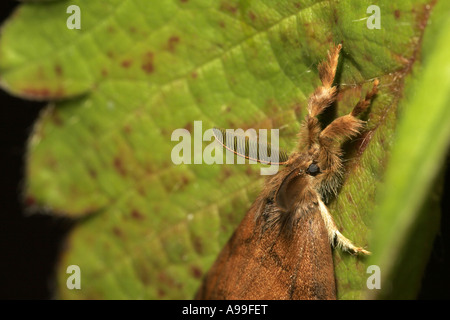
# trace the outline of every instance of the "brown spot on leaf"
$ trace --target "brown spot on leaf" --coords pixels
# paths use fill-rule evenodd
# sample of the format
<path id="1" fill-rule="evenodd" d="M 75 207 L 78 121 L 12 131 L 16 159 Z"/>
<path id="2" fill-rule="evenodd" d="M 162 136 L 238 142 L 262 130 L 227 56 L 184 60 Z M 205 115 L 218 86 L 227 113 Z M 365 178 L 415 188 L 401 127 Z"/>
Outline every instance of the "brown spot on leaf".
<path id="1" fill-rule="evenodd" d="M 191 272 L 194 277 L 194 278 L 199 279 L 202 277 L 203 273 L 201 269 L 197 266 L 191 266 Z"/>
<path id="2" fill-rule="evenodd" d="M 54 99 L 55 98 L 59 98 L 64 97 L 65 93 L 65 92 L 64 88 L 60 85 L 55 91 L 53 94 Z"/>
<path id="3" fill-rule="evenodd" d="M 117 237 L 122 238 L 124 237 L 124 233 L 123 233 L 122 229 L 121 229 L 118 227 L 114 227 L 112 230 L 114 235 Z"/>
<path id="4" fill-rule="evenodd" d="M 131 213 L 131 217 L 136 220 L 144 220 L 145 218 L 145 217 L 142 213 L 135 209 Z"/>
<path id="5" fill-rule="evenodd" d="M 191 73 L 191 77 L 194 79 L 196 79 L 198 76 L 197 71 L 196 73 L 195 71 Z"/>
<path id="6" fill-rule="evenodd" d="M 95 179 L 96 177 L 97 179 L 97 174 L 96 170 L 92 169 L 93 168 L 88 168 L 88 172 L 91 177 Z"/>
<path id="7" fill-rule="evenodd" d="M 180 283 L 176 282 L 173 278 L 169 276 L 163 271 L 158 274 L 158 278 L 159 282 L 165 284 L 170 287 L 179 289 L 182 287 Z"/>
<path id="8" fill-rule="evenodd" d="M 248 14 L 249 18 L 253 21 L 257 20 L 256 19 L 256 15 L 251 11 L 249 11 Z"/>
<path id="9" fill-rule="evenodd" d="M 347 195 L 347 200 L 348 200 L 350 204 L 354 204 L 353 198 L 352 197 L 350 193 L 348 194 Z"/>
<path id="10" fill-rule="evenodd" d="M 181 184 L 180 188 L 182 189 L 188 185 L 190 181 L 190 179 L 186 176 L 182 176 L 181 179 Z"/>
<path id="11" fill-rule="evenodd" d="M 168 44 L 167 44 L 169 52 L 174 52 L 176 47 L 180 41 L 180 38 L 177 36 L 173 36 L 168 39 Z"/>
<path id="12" fill-rule="evenodd" d="M 220 27 L 223 28 L 227 27 L 226 26 L 225 22 L 222 20 L 221 20 L 218 22 Z"/>
<path id="13" fill-rule="evenodd" d="M 227 11 L 233 13 L 231 14 L 236 14 L 238 10 L 239 9 L 235 6 L 227 2 L 222 2 L 220 6 L 220 10 L 223 11 Z"/>
<path id="14" fill-rule="evenodd" d="M 158 288 L 158 289 L 157 293 L 158 297 L 162 298 L 163 297 L 167 294 L 165 292 L 162 288 Z"/>
<path id="15" fill-rule="evenodd" d="M 127 59 L 125 61 L 124 59 L 121 63 L 121 66 L 124 68 L 129 68 L 131 66 L 132 62 L 131 60 Z"/>
<path id="16" fill-rule="evenodd" d="M 34 89 L 36 88 L 26 88 L 28 89 L 24 89 L 24 92 L 31 95 L 42 97 L 46 97 L 50 96 L 50 89 L 46 88 Z"/>
<path id="17" fill-rule="evenodd" d="M 54 157 L 50 156 L 45 160 L 46 165 L 50 168 L 54 168 L 56 167 L 58 163 L 56 159 Z"/>
<path id="18" fill-rule="evenodd" d="M 245 167 L 247 168 L 246 169 L 245 171 L 246 175 L 250 176 L 254 175 L 254 173 L 249 165 Z"/>
<path id="19" fill-rule="evenodd" d="M 159 170 L 157 168 L 156 170 L 155 164 L 154 164 L 151 162 L 146 162 L 143 166 L 143 168 L 145 172 L 145 174 L 152 175 Z"/>
<path id="20" fill-rule="evenodd" d="M 106 77 L 108 74 L 109 73 L 107 69 L 105 68 L 104 67 L 101 71 L 101 75 L 104 77 Z"/>
<path id="21" fill-rule="evenodd" d="M 53 124 L 60 127 L 61 126 L 65 123 L 64 122 L 61 117 L 58 110 L 57 109 L 53 109 L 51 113 L 51 117 L 50 117 Z"/>
<path id="22" fill-rule="evenodd" d="M 193 126 L 192 122 L 188 122 L 184 127 L 184 129 L 188 130 L 189 132 L 193 132 Z"/>
<path id="23" fill-rule="evenodd" d="M 154 70 L 154 56 L 153 52 L 147 52 L 144 56 L 143 58 L 142 69 L 143 70 L 147 73 L 152 73 Z"/>
<path id="24" fill-rule="evenodd" d="M 146 270 L 142 270 L 138 269 L 137 274 L 143 285 L 147 286 L 151 285 L 151 282 L 148 271 Z"/>
<path id="25" fill-rule="evenodd" d="M 399 19 L 401 15 L 400 9 L 399 11 L 398 9 L 394 11 L 394 15 L 396 19 Z"/>
<path id="26" fill-rule="evenodd" d="M 35 88 L 27 87 L 29 88 L 24 88 L 22 91 L 24 95 L 40 99 L 50 98 L 52 95 L 50 89 L 46 88 Z"/>
<path id="27" fill-rule="evenodd" d="M 61 65 L 58 64 L 54 66 L 54 70 L 56 75 L 60 77 L 61 75 L 62 77 L 62 69 Z"/>
<path id="28" fill-rule="evenodd" d="M 223 175 L 222 173 L 222 179 L 221 177 L 220 181 L 224 181 L 228 179 L 232 174 L 232 173 L 231 169 L 227 166 L 224 166 L 223 170 L 222 171 Z"/>
<path id="29" fill-rule="evenodd" d="M 301 104 L 297 102 L 297 103 L 294 104 L 292 109 L 294 110 L 295 115 L 297 119 L 301 119 L 302 117 L 302 111 L 303 109 Z"/>
<path id="30" fill-rule="evenodd" d="M 130 134 L 132 130 L 131 126 L 128 124 L 127 124 L 123 127 L 123 130 L 126 134 Z"/>
<path id="31" fill-rule="evenodd" d="M 366 53 L 364 54 L 363 55 L 364 59 L 369 62 L 372 62 L 373 60 L 372 56 Z"/>
<path id="32" fill-rule="evenodd" d="M 140 195 L 144 197 L 146 196 L 146 190 L 142 187 L 144 186 L 139 185 L 138 187 L 137 185 L 137 190 Z"/>
<path id="33" fill-rule="evenodd" d="M 192 242 L 194 249 L 196 253 L 201 254 L 203 253 L 203 244 L 201 238 L 197 237 L 194 237 L 192 240 Z"/>
<path id="34" fill-rule="evenodd" d="M 126 174 L 126 172 L 122 162 L 122 159 L 118 157 L 115 157 L 113 163 L 116 170 L 120 175 L 125 176 Z"/>
<path id="35" fill-rule="evenodd" d="M 171 133 L 168 129 L 164 128 L 161 128 L 160 131 L 162 135 L 162 136 L 166 137 L 171 135 Z"/>
<path id="36" fill-rule="evenodd" d="M 334 20 L 335 24 L 337 24 L 339 20 L 339 17 L 336 7 L 333 8 L 333 12 Z"/>

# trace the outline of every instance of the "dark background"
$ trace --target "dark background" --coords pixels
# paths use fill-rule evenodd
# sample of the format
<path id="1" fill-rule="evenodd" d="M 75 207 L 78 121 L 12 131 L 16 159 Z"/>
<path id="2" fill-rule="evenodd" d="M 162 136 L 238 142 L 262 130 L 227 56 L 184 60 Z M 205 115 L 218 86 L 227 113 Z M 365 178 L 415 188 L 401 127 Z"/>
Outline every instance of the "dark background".
<path id="1" fill-rule="evenodd" d="M 71 224 L 66 220 L 58 219 L 54 217 L 38 213 L 31 215 L 24 212 L 20 196 L 24 177 L 24 170 L 26 143 L 32 129 L 33 124 L 46 104 L 22 100 L 11 96 L 0 88 L 0 168 L 1 172 L 0 187 L 0 299 L 48 299 L 52 297 L 51 290 L 53 285 L 51 281 L 58 255 L 60 245 Z M 11 0 L 1 0 L 0 7 L 0 21 L 4 21 L 19 3 Z"/>
<path id="2" fill-rule="evenodd" d="M 33 125 L 41 110 L 45 107 L 45 103 L 27 101 L 13 97 L 0 89 L 0 167 L 1 171 L 0 188 L 0 299 L 51 299 L 53 284 L 52 280 L 61 244 L 71 227 L 71 222 L 40 213 L 29 215 L 25 212 L 20 196 L 24 175 L 24 156 L 26 148 L 26 143 Z M 433 251 L 425 273 L 419 299 L 450 299 L 450 208 L 449 203 L 450 191 L 450 170 L 447 170 L 442 205 L 442 215 L 441 231 L 435 241 Z M 0 22 L 4 21 L 19 3 L 9 0 L 0 0 Z"/>

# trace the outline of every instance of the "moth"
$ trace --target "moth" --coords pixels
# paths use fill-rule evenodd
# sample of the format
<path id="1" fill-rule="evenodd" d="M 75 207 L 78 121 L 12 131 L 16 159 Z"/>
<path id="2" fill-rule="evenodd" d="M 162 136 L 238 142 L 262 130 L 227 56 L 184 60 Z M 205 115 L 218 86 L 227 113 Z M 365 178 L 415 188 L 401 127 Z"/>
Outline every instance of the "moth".
<path id="1" fill-rule="evenodd" d="M 372 99 L 376 95 L 379 82 L 375 79 L 373 86 L 357 104 L 349 114 L 334 119 L 329 125 L 322 129 L 317 117 L 336 100 L 337 88 L 333 84 L 342 45 L 338 44 L 329 50 L 327 58 L 318 66 L 319 76 L 322 84 L 309 97 L 307 108 L 308 113 L 302 124 L 299 135 L 298 151 L 293 152 L 289 157 L 281 153 L 280 162 L 285 167 L 266 180 L 265 187 L 253 204 L 205 277 L 196 295 L 197 299 L 336 299 L 336 289 L 332 253 L 332 245 L 352 254 L 371 254 L 366 250 L 357 246 L 340 233 L 324 202 L 331 194 L 336 194 L 343 178 L 342 143 L 358 135 L 364 126 L 364 122 L 356 117 L 368 108 Z M 242 144 L 240 155 L 247 157 L 251 144 L 247 141 L 239 141 L 239 137 L 233 137 L 236 146 Z"/>

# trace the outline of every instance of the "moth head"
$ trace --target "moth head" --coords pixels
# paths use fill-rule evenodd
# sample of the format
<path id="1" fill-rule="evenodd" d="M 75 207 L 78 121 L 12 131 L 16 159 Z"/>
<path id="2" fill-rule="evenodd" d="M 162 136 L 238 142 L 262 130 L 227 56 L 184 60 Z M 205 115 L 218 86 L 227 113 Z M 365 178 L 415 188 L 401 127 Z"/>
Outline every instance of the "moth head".
<path id="1" fill-rule="evenodd" d="M 327 165 L 326 161 L 322 161 L 327 157 L 322 157 L 320 150 L 313 150 L 313 152 L 308 152 L 300 153 L 293 155 L 292 160 L 288 165 L 292 168 L 287 170 L 297 169 L 299 174 L 304 174 L 312 178 L 309 181 L 313 184 L 318 183 L 321 179 L 321 177 L 329 171 Z"/>
<path id="2" fill-rule="evenodd" d="M 315 192 L 320 186 L 322 173 L 319 162 L 309 157 L 300 155 L 295 160 L 295 157 L 281 173 L 281 182 L 275 193 L 275 202 L 279 208 L 285 211 L 292 211 L 298 203 L 309 201 L 314 196 Z"/>
<path id="3" fill-rule="evenodd" d="M 313 162 L 308 166 L 307 170 L 306 168 L 306 173 L 311 176 L 317 176 L 321 172 L 319 167 L 317 163 Z"/>

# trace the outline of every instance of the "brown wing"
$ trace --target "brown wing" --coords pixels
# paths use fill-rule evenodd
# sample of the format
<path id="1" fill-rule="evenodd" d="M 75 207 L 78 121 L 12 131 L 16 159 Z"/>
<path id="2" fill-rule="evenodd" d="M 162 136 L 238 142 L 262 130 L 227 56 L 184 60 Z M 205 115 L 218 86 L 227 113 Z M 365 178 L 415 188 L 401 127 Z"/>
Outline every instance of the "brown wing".
<path id="1" fill-rule="evenodd" d="M 285 237 L 275 230 L 267 230 L 262 233 L 261 220 L 256 217 L 261 203 L 257 201 L 248 212 L 239 226 L 222 251 L 214 264 L 207 274 L 195 298 L 198 299 L 336 299 L 334 272 L 331 249 L 326 230 L 317 205 L 310 205 L 311 210 L 307 212 L 297 212 L 298 218 L 294 224 L 292 233 L 289 237 Z"/>

